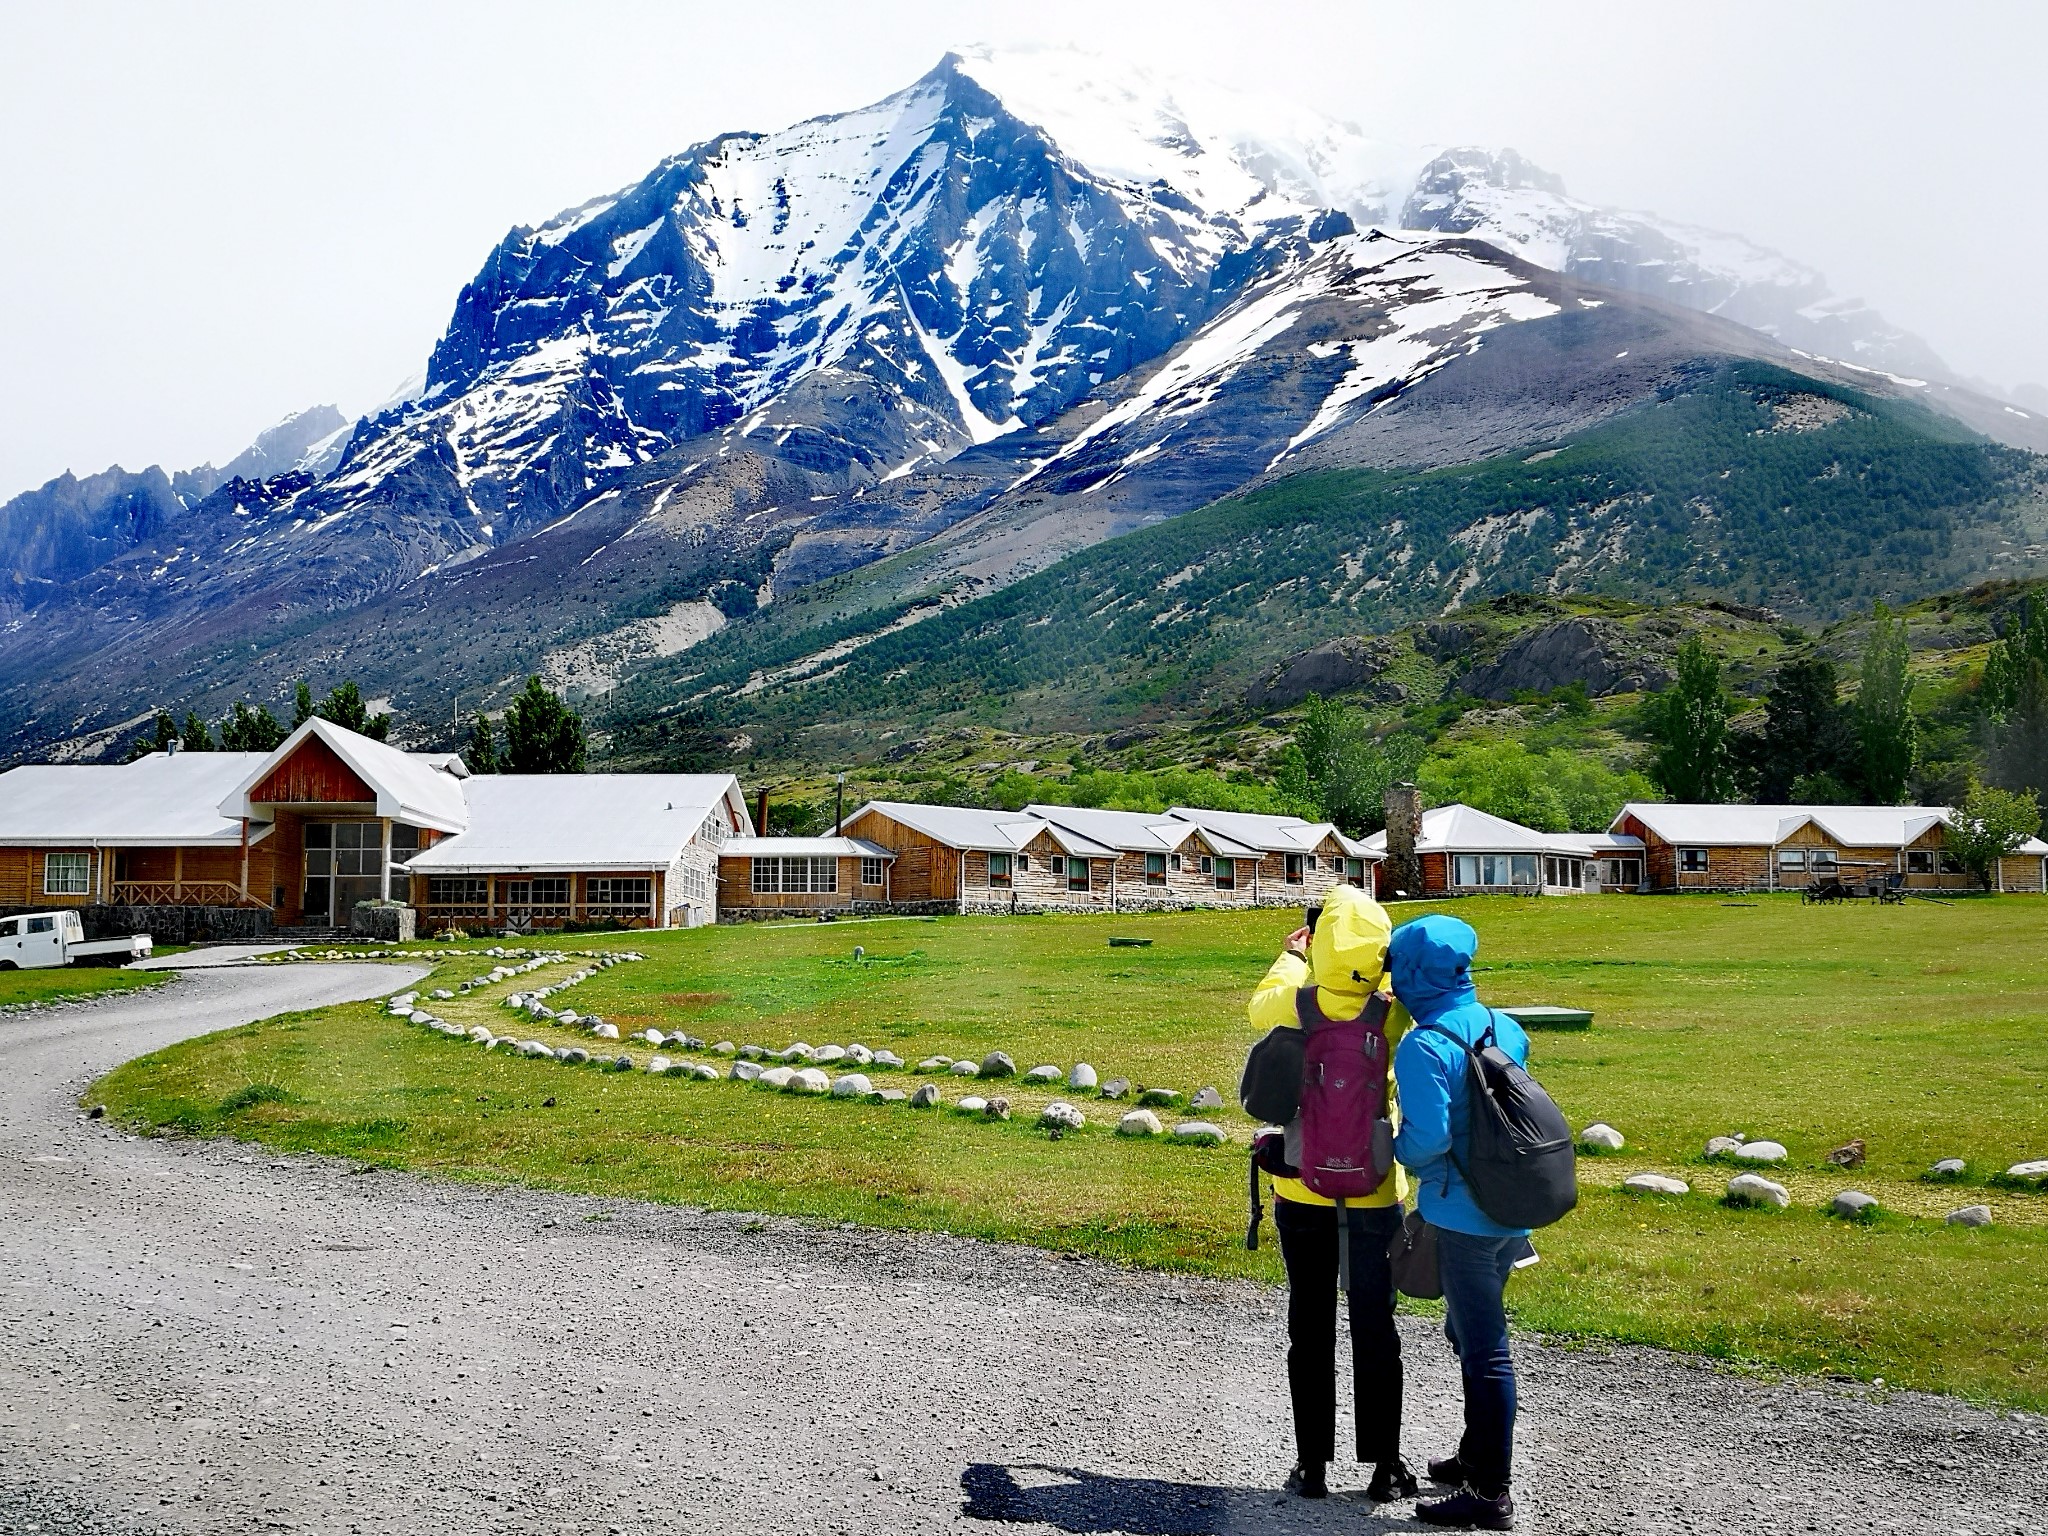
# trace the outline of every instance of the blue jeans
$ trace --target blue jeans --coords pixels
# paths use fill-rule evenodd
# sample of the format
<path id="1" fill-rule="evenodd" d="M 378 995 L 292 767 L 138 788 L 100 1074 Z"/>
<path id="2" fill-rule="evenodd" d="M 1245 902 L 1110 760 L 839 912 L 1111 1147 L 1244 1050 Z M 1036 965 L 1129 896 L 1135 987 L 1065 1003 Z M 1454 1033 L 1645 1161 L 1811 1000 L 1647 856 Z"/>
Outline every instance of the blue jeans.
<path id="1" fill-rule="evenodd" d="M 1515 1262 L 1528 1248 L 1523 1237 L 1479 1237 L 1438 1227 L 1436 1234 L 1446 1313 L 1445 1332 L 1460 1361 L 1465 1403 L 1465 1427 L 1458 1453 L 1475 1493 L 1494 1498 L 1508 1491 L 1511 1478 L 1513 1428 L 1517 1410 L 1517 1392 L 1504 1306 L 1504 1288 Z"/>

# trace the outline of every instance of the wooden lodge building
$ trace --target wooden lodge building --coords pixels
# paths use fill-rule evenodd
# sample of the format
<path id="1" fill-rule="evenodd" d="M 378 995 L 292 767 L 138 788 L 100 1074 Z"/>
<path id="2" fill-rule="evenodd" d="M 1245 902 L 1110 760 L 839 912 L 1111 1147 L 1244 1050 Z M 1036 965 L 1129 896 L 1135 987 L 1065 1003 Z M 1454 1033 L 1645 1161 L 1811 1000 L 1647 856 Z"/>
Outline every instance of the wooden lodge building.
<path id="1" fill-rule="evenodd" d="M 850 813 L 836 838 L 746 838 L 726 845 L 720 861 L 719 914 L 729 920 L 823 912 L 976 913 L 1088 912 L 1306 905 L 1339 882 L 1370 888 L 1375 855 L 1326 823 L 1180 808 L 1156 814 L 1034 804 L 1018 812 L 878 801 Z"/>
<path id="2" fill-rule="evenodd" d="M 1658 891 L 1761 891 L 1799 889 L 1829 878 L 1853 886 L 1895 875 L 1906 890 L 1971 889 L 1976 883 L 1943 848 L 1950 811 L 1947 807 L 1774 806 L 1630 803 L 1615 818 L 1610 832 L 1641 841 L 1643 849 L 1643 889 Z M 2041 893 L 2048 884 L 2048 844 L 2035 837 L 1997 864 L 1997 890 Z"/>
<path id="3" fill-rule="evenodd" d="M 318 719 L 302 724 L 272 753 L 165 752 L 126 765 L 27 765 L 0 775 L 0 911 L 84 907 L 90 928 L 153 932 L 163 939 L 261 937 L 280 931 L 347 929 L 358 902 L 391 901 L 414 907 L 423 927 L 533 928 L 592 922 L 644 927 L 692 925 L 715 919 L 717 848 L 753 828 L 732 775 L 471 775 L 456 754 L 406 752 Z"/>

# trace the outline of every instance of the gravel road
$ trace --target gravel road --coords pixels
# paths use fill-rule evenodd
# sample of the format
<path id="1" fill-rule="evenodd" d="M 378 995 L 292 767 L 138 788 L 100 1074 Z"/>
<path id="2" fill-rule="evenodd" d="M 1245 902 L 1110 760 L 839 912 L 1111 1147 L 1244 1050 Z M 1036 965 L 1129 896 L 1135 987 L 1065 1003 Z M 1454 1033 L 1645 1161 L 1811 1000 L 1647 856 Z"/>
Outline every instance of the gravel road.
<path id="1" fill-rule="evenodd" d="M 1415 1529 L 1404 1504 L 1376 1514 L 1347 1466 L 1328 1505 L 1283 1502 L 1272 1490 L 1290 1461 L 1277 1296 L 1256 1287 L 1149 1276 L 942 1237 L 890 1235 L 402 1177 L 235 1147 L 137 1141 L 79 1115 L 74 1099 L 95 1073 L 164 1043 L 260 1016 L 390 990 L 404 974 L 392 967 L 322 965 L 193 972 L 158 992 L 0 1021 L 0 1532 L 909 1532 L 1016 1528 L 1152 1536 Z M 1562 1532 L 2033 1532 L 2048 1501 L 2048 1423 L 1939 1400 L 1805 1382 L 1760 1382 L 1650 1351 L 1564 1348 L 1522 1341 L 1521 1529 Z M 1411 1459 L 1449 1448 L 1456 1416 L 1454 1367 L 1440 1337 L 1408 1325 Z"/>

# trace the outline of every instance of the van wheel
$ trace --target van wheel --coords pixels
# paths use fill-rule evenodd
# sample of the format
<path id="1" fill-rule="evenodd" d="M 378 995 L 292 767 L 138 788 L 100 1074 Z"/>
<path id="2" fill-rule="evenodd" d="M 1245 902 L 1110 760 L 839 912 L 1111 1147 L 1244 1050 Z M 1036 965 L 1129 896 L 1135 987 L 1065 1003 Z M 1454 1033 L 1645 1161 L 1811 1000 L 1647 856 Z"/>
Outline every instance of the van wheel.
<path id="1" fill-rule="evenodd" d="M 18 965 L 13 960 L 0 960 L 0 971 L 12 971 L 18 969 Z"/>

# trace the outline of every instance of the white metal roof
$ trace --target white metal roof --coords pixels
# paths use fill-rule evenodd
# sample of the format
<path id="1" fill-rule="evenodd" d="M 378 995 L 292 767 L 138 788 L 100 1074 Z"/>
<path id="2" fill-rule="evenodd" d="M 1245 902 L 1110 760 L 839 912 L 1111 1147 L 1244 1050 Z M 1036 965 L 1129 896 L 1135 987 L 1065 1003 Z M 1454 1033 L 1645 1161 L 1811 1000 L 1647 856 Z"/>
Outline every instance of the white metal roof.
<path id="1" fill-rule="evenodd" d="M 261 752 L 158 752 L 124 765 L 43 765 L 18 767 L 0 775 L 0 845 L 23 846 L 154 846 L 240 844 L 241 815 L 226 816 L 216 807 L 253 766 L 268 760 Z M 269 829 L 252 827 L 252 838 Z"/>
<path id="2" fill-rule="evenodd" d="M 1425 810 L 1416 847 L 1417 853 L 1517 852 L 1587 856 L 1598 851 L 1586 834 L 1542 832 L 1460 803 Z M 1386 833 L 1382 830 L 1365 840 L 1377 856 L 1385 857 Z"/>
<path id="3" fill-rule="evenodd" d="M 899 802 L 870 801 L 844 819 L 848 823 L 873 810 L 954 849 L 1008 853 L 1018 852 L 1042 832 L 1050 830 L 1043 820 L 1017 812 Z"/>
<path id="4" fill-rule="evenodd" d="M 468 828 L 413 857 L 408 867 L 415 872 L 449 874 L 559 870 L 647 870 L 668 867 L 716 809 L 747 825 L 736 779 L 728 775 L 621 774 L 475 775 L 457 787 L 467 796 Z"/>
<path id="5" fill-rule="evenodd" d="M 375 792 L 376 814 L 444 832 L 461 832 L 467 824 L 468 813 L 462 785 L 469 772 L 455 753 L 412 754 L 363 736 L 316 717 L 294 730 L 279 747 L 259 760 L 219 805 L 220 814 L 238 817 L 249 813 L 247 798 L 275 766 L 287 760 L 309 737 L 317 736 Z"/>
<path id="6" fill-rule="evenodd" d="M 848 837 L 736 837 L 728 840 L 720 849 L 721 857 L 809 856 L 814 857 L 876 857 L 893 860 L 897 854 L 879 844 L 863 839 Z"/>
<path id="7" fill-rule="evenodd" d="M 1240 844 L 1246 852 L 1312 853 L 1327 839 L 1334 837 L 1349 856 L 1364 858 L 1382 857 L 1365 841 L 1350 839 L 1329 822 L 1312 823 L 1298 817 L 1173 806 L 1169 814 Z"/>
<path id="8" fill-rule="evenodd" d="M 1191 823 L 1165 814 L 1043 804 L 1025 806 L 1025 812 L 1078 834 L 1109 851 L 1168 853 L 1180 850 L 1200 830 Z"/>
<path id="9" fill-rule="evenodd" d="M 1674 845 L 1774 847 L 1809 823 L 1840 847 L 1905 848 L 1937 824 L 1946 825 L 1953 813 L 1948 807 L 1750 805 L 1632 802 L 1624 806 L 1612 826 L 1632 816 L 1659 838 Z M 2048 854 L 2048 844 L 2034 837 L 2017 851 L 2023 855 Z"/>

